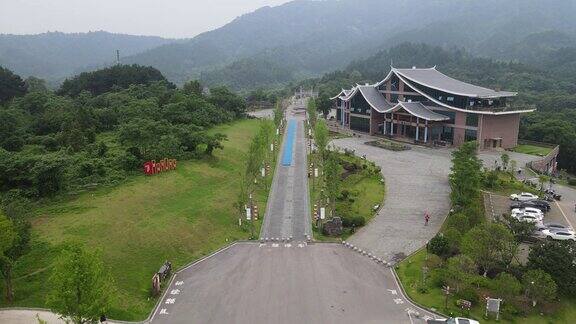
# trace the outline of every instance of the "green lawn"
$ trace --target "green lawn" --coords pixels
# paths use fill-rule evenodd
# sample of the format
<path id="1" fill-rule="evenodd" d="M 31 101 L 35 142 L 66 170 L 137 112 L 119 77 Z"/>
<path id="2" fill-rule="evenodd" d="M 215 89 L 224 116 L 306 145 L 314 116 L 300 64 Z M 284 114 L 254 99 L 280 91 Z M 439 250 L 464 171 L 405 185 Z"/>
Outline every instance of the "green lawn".
<path id="1" fill-rule="evenodd" d="M 443 314 L 448 314 L 452 313 L 455 316 L 460 316 L 467 317 L 479 320 L 483 323 L 511 323 L 542 324 L 553 323 L 557 324 L 564 323 L 573 323 L 576 318 L 576 300 L 562 300 L 559 304 L 558 310 L 552 316 L 543 316 L 535 312 L 527 317 L 501 318 L 500 321 L 483 319 L 485 303 L 481 303 L 473 307 L 469 314 L 463 311 L 455 305 L 455 298 L 449 298 L 448 303 L 448 309 L 444 309 L 445 301 L 445 296 L 440 288 L 433 286 L 428 278 L 425 285 L 429 291 L 422 293 L 418 288 L 423 286 L 423 279 L 422 270 L 427 255 L 424 248 L 403 261 L 396 267 L 396 271 L 403 287 L 410 298 L 417 303 L 428 308 L 433 308 L 437 311 Z"/>
<path id="2" fill-rule="evenodd" d="M 351 193 L 351 196 L 354 200 L 347 209 L 351 216 L 363 216 L 367 224 L 373 219 L 376 214 L 374 206 L 383 204 L 385 193 L 385 185 L 380 181 L 382 176 L 372 174 L 372 166 L 368 165 L 367 169 L 361 170 L 348 176 L 342 180 L 340 189 L 342 191 L 346 190 Z M 341 237 L 337 238 L 324 236 L 315 226 L 313 228 L 316 239 L 320 241 L 332 241 L 341 239 L 345 240 L 353 234 L 349 229 L 345 229 Z M 318 200 L 319 192 L 319 188 L 321 188 L 321 180 L 317 179 L 311 179 L 310 184 L 311 198 L 312 206 Z M 347 161 L 361 164 L 365 162 L 358 157 L 354 156 L 348 156 L 342 153 L 338 153 L 339 158 Z M 337 210 L 342 210 L 344 202 L 337 202 Z M 315 180 L 315 185 L 312 184 Z"/>
<path id="3" fill-rule="evenodd" d="M 125 184 L 109 189 L 104 188 L 62 201 L 49 203 L 39 208 L 33 221 L 32 249 L 15 268 L 15 281 L 16 300 L 14 306 L 44 307 L 44 297 L 48 288 L 45 284 L 50 274 L 51 263 L 62 242 L 73 241 L 101 251 L 104 262 L 110 270 L 115 282 L 114 304 L 109 316 L 114 319 L 129 320 L 141 320 L 146 318 L 154 305 L 156 299 L 150 298 L 149 290 L 152 276 L 165 260 L 170 260 L 178 268 L 215 250 L 235 240 L 250 238 L 249 227 L 239 228 L 238 223 L 238 212 L 233 206 L 238 194 L 240 175 L 244 170 L 245 154 L 251 139 L 258 131 L 258 120 L 245 120 L 229 125 L 219 126 L 213 130 L 227 134 L 229 139 L 223 151 L 215 151 L 215 157 L 203 160 L 179 163 L 178 170 L 151 177 L 133 176 Z M 262 218 L 265 211 L 267 196 L 266 186 L 262 185 L 255 196 Z M 255 225 L 255 235 L 259 234 L 261 219 Z"/>
<path id="4" fill-rule="evenodd" d="M 541 156 L 545 156 L 549 154 L 552 150 L 554 148 L 524 144 L 523 145 L 519 145 L 515 148 L 514 149 L 515 152 L 533 155 Z"/>

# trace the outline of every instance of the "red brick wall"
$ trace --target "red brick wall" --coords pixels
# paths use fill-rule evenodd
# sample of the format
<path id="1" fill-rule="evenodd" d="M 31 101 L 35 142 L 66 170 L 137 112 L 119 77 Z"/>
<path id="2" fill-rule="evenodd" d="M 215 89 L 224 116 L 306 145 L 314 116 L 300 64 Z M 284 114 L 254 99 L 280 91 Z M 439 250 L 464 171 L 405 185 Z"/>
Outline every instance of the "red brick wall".
<path id="1" fill-rule="evenodd" d="M 484 139 L 502 138 L 502 148 L 507 149 L 516 147 L 518 143 L 518 139 L 520 118 L 520 114 L 510 114 L 508 115 L 482 115 L 481 129 L 479 133 L 480 138 L 478 139 L 481 147 L 484 145 Z"/>

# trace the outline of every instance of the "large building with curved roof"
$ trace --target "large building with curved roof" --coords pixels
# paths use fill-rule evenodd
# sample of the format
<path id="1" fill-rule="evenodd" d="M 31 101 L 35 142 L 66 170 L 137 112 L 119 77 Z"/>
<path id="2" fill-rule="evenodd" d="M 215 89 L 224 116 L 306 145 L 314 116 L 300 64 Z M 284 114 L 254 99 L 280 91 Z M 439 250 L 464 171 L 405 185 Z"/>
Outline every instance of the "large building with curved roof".
<path id="1" fill-rule="evenodd" d="M 343 90 L 336 96 L 332 98 L 337 103 L 337 120 L 341 125 L 354 131 L 391 137 L 398 137 L 429 145 L 439 145 L 458 146 L 467 141 L 477 140 L 481 149 L 510 148 L 517 146 L 520 118 L 521 114 L 534 111 L 535 107 L 522 107 L 512 104 L 512 100 L 518 93 L 490 89 L 474 85 L 454 79 L 438 71 L 436 67 L 403 69 L 392 67 L 390 73 L 381 81 L 375 84 L 357 85 L 349 90 Z"/>

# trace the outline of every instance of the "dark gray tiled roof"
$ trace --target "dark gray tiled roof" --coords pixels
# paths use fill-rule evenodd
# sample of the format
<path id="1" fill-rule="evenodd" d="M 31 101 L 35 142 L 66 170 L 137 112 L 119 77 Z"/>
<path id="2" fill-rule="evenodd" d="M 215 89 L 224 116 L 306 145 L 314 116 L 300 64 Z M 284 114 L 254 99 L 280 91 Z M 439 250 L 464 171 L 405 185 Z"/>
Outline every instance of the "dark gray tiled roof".
<path id="1" fill-rule="evenodd" d="M 414 116 L 423 119 L 430 121 L 445 121 L 451 119 L 444 115 L 437 113 L 433 111 L 428 107 L 424 105 L 420 102 L 399 102 L 397 106 L 393 108 L 395 110 L 401 107 Z"/>
<path id="2" fill-rule="evenodd" d="M 365 86 L 357 86 L 359 91 L 366 100 L 370 106 L 380 113 L 382 113 L 394 107 L 394 105 L 385 99 L 385 97 L 372 85 Z"/>
<path id="3" fill-rule="evenodd" d="M 450 93 L 463 96 L 483 98 L 494 98 L 516 96 L 515 92 L 498 91 L 474 85 L 451 78 L 438 71 L 434 68 L 422 69 L 394 69 L 393 70 L 403 77 L 407 79 L 425 86 Z"/>

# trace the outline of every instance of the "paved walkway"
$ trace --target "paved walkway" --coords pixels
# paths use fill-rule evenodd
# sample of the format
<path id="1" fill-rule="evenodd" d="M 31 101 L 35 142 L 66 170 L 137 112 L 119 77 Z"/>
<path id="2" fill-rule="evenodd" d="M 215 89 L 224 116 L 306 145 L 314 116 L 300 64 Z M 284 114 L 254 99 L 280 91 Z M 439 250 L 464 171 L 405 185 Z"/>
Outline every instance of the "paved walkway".
<path id="1" fill-rule="evenodd" d="M 354 149 L 358 156 L 366 155 L 367 159 L 372 161 L 382 168 L 382 173 L 386 182 L 386 197 L 383 206 L 376 217 L 367 225 L 350 238 L 349 242 L 368 250 L 386 260 L 391 260 L 414 252 L 426 244 L 439 230 L 450 208 L 449 197 L 450 190 L 448 180 L 451 165 L 449 150 L 437 150 L 414 146 L 410 151 L 394 152 L 364 144 L 369 139 L 365 138 L 344 138 L 335 140 L 333 144 L 341 148 Z M 425 226 L 424 215 L 426 211 L 431 215 L 429 225 Z"/>
<path id="2" fill-rule="evenodd" d="M 304 124 L 305 118 L 305 102 L 300 101 L 288 108 L 286 115 L 289 124 L 292 120 L 297 123 L 296 133 L 292 151 L 286 154 L 292 154 L 292 164 L 284 167 L 279 157 L 274 177 L 261 235 L 261 239 L 287 239 L 291 238 L 295 241 L 307 241 L 307 236 L 311 236 L 311 219 L 309 201 L 307 175 L 307 160 L 305 128 Z M 280 156 L 285 154 L 286 147 L 288 132 L 286 130 Z"/>

